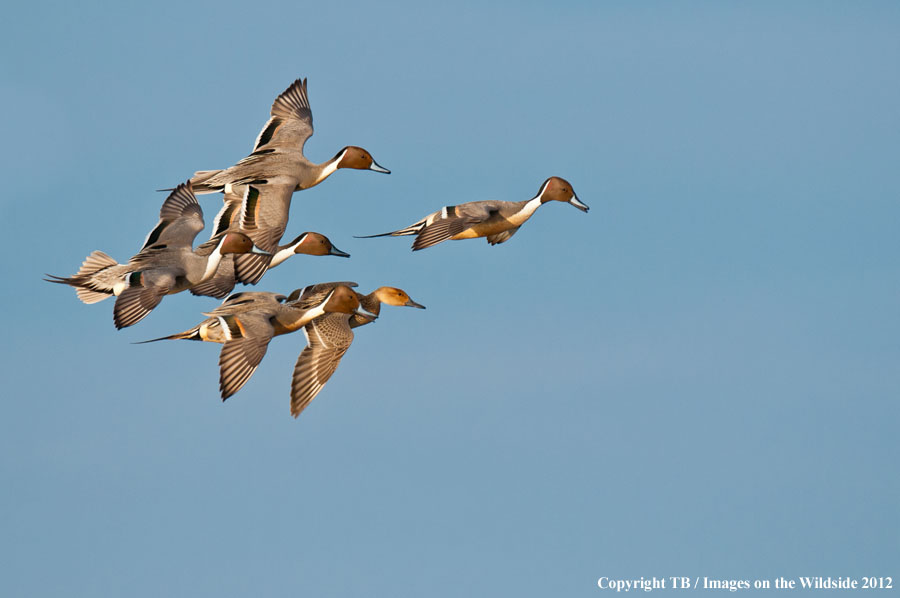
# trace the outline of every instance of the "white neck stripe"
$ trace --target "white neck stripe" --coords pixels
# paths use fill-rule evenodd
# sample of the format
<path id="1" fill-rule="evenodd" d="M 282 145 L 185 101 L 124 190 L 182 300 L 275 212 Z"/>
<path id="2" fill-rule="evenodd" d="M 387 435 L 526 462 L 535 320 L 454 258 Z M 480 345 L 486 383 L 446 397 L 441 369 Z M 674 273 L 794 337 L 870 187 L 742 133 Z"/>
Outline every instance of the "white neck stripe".
<path id="1" fill-rule="evenodd" d="M 332 174 L 338 169 L 338 165 L 341 161 L 347 152 L 346 148 L 342 153 L 325 166 L 320 175 L 316 180 L 315 184 L 317 184 Z"/>

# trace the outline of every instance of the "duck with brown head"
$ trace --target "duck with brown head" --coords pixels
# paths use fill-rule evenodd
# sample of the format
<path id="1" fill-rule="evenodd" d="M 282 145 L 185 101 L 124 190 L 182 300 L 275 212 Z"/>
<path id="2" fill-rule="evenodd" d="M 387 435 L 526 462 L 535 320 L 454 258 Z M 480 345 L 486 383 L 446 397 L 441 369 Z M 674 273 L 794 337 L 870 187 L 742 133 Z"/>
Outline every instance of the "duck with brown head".
<path id="1" fill-rule="evenodd" d="M 328 255 L 349 258 L 350 254 L 342 251 L 335 247 L 328 237 L 316 232 L 304 232 L 289 243 L 281 246 L 273 255 L 269 268 L 273 268 L 280 264 L 293 255 L 327 256 Z"/>
<path id="2" fill-rule="evenodd" d="M 276 98 L 272 106 L 269 118 L 256 140 L 252 153 L 231 167 L 223 170 L 198 171 L 191 180 L 194 185 L 196 193 L 229 192 L 235 187 L 254 183 L 266 183 L 283 185 L 292 191 L 309 188 L 321 182 L 339 168 L 349 168 L 386 173 L 391 172 L 376 163 L 369 152 L 356 146 L 346 146 L 334 158 L 320 164 L 312 163 L 303 153 L 305 143 L 313 135 L 313 121 L 308 97 L 306 80 L 298 79 Z"/>
<path id="3" fill-rule="evenodd" d="M 355 146 L 347 146 L 338 153 L 333 160 L 337 162 L 336 169 L 346 168 L 362 170 L 370 170 L 381 173 L 390 174 L 391 171 L 379 165 L 365 149 Z"/>
<path id="4" fill-rule="evenodd" d="M 361 237 L 365 238 L 416 235 L 412 248 L 414 251 L 426 248 L 444 241 L 485 237 L 490 245 L 502 243 L 510 239 L 541 205 L 550 201 L 566 202 L 586 213 L 590 208 L 578 199 L 571 184 L 563 178 L 553 176 L 544 181 L 537 195 L 530 199 L 516 202 L 493 200 L 471 202 L 453 206 L 446 206 L 405 228 L 386 233 Z"/>

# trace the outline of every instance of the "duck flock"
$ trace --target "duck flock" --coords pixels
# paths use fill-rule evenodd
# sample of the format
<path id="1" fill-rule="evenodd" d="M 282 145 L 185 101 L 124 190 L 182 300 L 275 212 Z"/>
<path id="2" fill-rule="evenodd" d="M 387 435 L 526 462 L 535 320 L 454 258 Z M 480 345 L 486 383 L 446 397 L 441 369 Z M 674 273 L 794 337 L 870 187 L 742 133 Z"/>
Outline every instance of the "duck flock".
<path id="1" fill-rule="evenodd" d="M 241 389 L 258 367 L 273 337 L 303 329 L 308 343 L 296 361 L 291 388 L 290 413 L 296 418 L 330 379 L 353 340 L 353 329 L 376 320 L 382 304 L 425 309 L 400 288 L 381 287 L 366 295 L 353 290 L 359 285 L 350 281 L 313 284 L 285 295 L 259 291 L 231 293 L 237 283 L 256 285 L 267 271 L 296 254 L 349 257 L 322 234 L 307 231 L 286 244 L 280 244 L 287 225 L 293 193 L 318 185 L 341 167 L 390 174 L 363 148 L 348 145 L 323 164 L 314 164 L 303 155 L 303 147 L 314 131 L 305 78 L 296 80 L 274 100 L 269 116 L 249 155 L 227 169 L 198 171 L 190 180 L 173 188 L 161 207 L 159 219 L 138 253 L 122 264 L 101 251 L 91 252 L 77 273 L 69 277 L 49 275 L 46 281 L 71 285 L 82 302 L 91 304 L 116 295 L 112 318 L 117 329 L 132 326 L 148 315 L 166 295 L 188 290 L 193 294 L 226 299 L 201 322 L 189 330 L 149 341 L 182 339 L 222 343 L 219 361 L 221 398 L 227 399 Z M 522 201 L 479 201 L 441 208 L 405 228 L 369 237 L 414 235 L 414 252 L 444 241 L 485 237 L 490 245 L 507 242 L 543 202 L 562 201 L 588 212 L 567 180 L 553 176 L 544 181 L 535 197 Z M 222 192 L 224 203 L 215 218 L 210 239 L 194 248 L 194 238 L 206 227 L 196 195 Z"/>

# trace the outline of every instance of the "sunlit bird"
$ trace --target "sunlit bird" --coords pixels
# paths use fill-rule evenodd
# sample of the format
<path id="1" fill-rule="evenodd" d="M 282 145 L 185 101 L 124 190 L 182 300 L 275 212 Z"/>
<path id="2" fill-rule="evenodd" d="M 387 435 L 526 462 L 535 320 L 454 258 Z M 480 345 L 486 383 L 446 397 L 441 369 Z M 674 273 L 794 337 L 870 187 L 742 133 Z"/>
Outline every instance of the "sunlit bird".
<path id="1" fill-rule="evenodd" d="M 412 247 L 414 251 L 426 248 L 447 240 L 458 240 L 485 237 L 490 245 L 502 243 L 510 239 L 541 205 L 550 201 L 558 201 L 568 203 L 586 213 L 590 208 L 577 198 L 571 184 L 559 177 L 550 177 L 542 185 L 537 195 L 531 199 L 517 202 L 493 200 L 471 202 L 453 206 L 446 206 L 405 228 L 386 233 L 365 236 L 356 238 L 370 238 L 388 236 L 400 236 L 417 235 Z"/>
<path id="2" fill-rule="evenodd" d="M 309 188 L 321 182 L 340 168 L 368 170 L 390 174 L 389 170 L 378 165 L 366 149 L 354 146 L 346 146 L 331 159 L 320 164 L 312 163 L 303 153 L 305 143 L 313 135 L 313 121 L 307 93 L 306 79 L 297 79 L 281 94 L 276 98 L 271 108 L 269 119 L 256 139 L 252 153 L 228 169 L 197 171 L 191 181 L 197 194 L 223 191 L 229 192 L 232 187 L 256 183 L 265 183 L 281 187 L 288 198 L 293 191 Z"/>

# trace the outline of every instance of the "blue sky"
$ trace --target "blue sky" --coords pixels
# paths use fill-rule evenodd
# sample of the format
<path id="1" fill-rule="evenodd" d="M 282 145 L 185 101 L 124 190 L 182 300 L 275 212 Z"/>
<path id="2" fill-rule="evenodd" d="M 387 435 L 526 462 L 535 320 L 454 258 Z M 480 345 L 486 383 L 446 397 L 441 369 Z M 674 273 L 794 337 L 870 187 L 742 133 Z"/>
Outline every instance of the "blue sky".
<path id="1" fill-rule="evenodd" d="M 86 1 L 10 7 L 0 66 L 7 258 L 0 265 L 7 284 L 4 413 L 0 423 L 1 594 L 21 596 L 298 595 L 323 596 L 593 596 L 598 578 L 676 575 L 745 579 L 808 575 L 899 576 L 900 359 L 900 199 L 900 6 L 886 2 L 706 3 L 443 3 L 208 3 L 134 6 Z M 286 238 L 309 229 L 325 233 L 352 259 L 297 257 L 265 276 L 258 289 L 284 292 L 316 281 L 356 279 L 364 292 L 384 284 L 402 287 L 428 310 L 386 309 L 377 323 L 361 330 L 332 381 L 296 422 L 288 415 L 289 376 L 305 339 L 299 334 L 277 338 L 251 382 L 224 405 L 217 399 L 217 346 L 185 342 L 130 344 L 189 328 L 218 302 L 182 294 L 169 297 L 146 320 L 121 332 L 112 327 L 112 302 L 83 306 L 71 290 L 41 282 L 44 273 L 71 275 L 94 248 L 127 260 L 155 224 L 162 193 L 197 170 L 227 166 L 247 154 L 275 96 L 297 77 L 307 77 L 316 130 L 305 153 L 320 162 L 348 144 L 364 146 L 392 175 L 345 171 L 295 196 Z M 551 174 L 567 178 L 591 211 L 586 215 L 564 204 L 545 205 L 509 243 L 490 248 L 483 240 L 452 242 L 412 254 L 409 239 L 353 239 L 405 226 L 441 206 L 482 199 L 528 200 Z M 217 195 L 200 197 L 208 226 L 220 205 Z"/>

